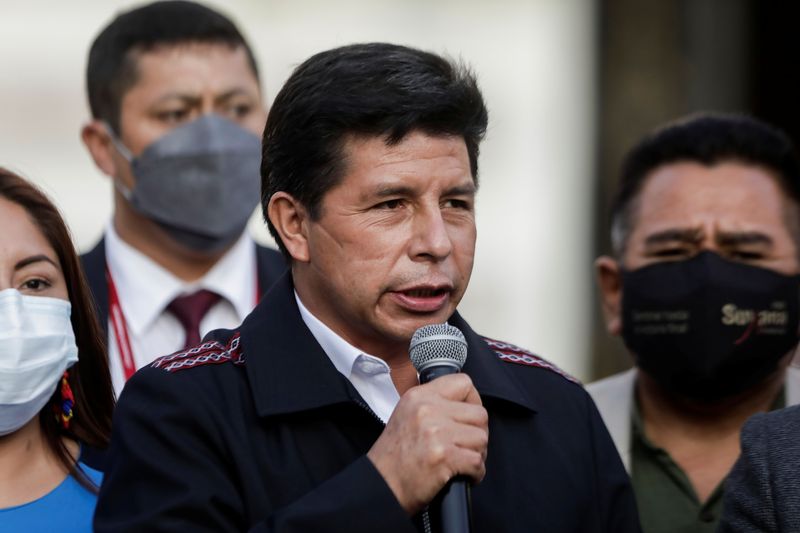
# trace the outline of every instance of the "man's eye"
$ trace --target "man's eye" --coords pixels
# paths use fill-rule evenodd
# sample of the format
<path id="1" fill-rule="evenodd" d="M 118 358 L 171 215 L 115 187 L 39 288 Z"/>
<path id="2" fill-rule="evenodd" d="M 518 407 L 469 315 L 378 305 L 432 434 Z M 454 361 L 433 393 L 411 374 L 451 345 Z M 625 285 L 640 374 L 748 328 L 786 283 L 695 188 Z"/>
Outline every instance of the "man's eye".
<path id="1" fill-rule="evenodd" d="M 756 261 L 764 258 L 764 254 L 760 252 L 755 251 L 739 250 L 735 250 L 730 252 L 730 257 L 735 260 L 744 261 Z"/>
<path id="2" fill-rule="evenodd" d="M 169 124 L 174 124 L 182 122 L 188 118 L 189 112 L 183 109 L 175 109 L 171 110 L 167 110 L 159 112 L 157 114 L 158 119 L 163 122 Z"/>
<path id="3" fill-rule="evenodd" d="M 230 117 L 234 119 L 239 119 L 247 116 L 253 111 L 253 106 L 249 104 L 240 103 L 240 104 L 231 105 L 226 108 L 225 113 Z"/>
<path id="4" fill-rule="evenodd" d="M 385 209 L 392 210 L 397 209 L 403 206 L 403 201 L 400 199 L 392 199 L 380 203 L 375 206 L 378 209 Z"/>
<path id="5" fill-rule="evenodd" d="M 690 252 L 688 249 L 679 247 L 672 247 L 668 248 L 664 248 L 653 251 L 652 256 L 660 258 L 678 258 L 688 256 Z"/>
<path id="6" fill-rule="evenodd" d="M 443 204 L 443 208 L 451 208 L 460 209 L 471 210 L 471 203 L 465 200 L 455 199 L 447 199 Z"/>

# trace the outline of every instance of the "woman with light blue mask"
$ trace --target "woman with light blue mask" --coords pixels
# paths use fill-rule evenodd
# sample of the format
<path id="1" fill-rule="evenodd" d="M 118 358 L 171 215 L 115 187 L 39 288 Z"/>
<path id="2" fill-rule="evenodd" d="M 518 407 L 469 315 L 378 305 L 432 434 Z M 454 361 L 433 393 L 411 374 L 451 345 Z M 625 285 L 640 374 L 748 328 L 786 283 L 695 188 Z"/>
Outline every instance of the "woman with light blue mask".
<path id="1" fill-rule="evenodd" d="M 108 444 L 114 400 L 102 335 L 68 230 L 55 207 L 41 192 L 20 177 L 0 168 L 0 529 L 4 532 L 89 532 L 102 474 L 79 461 L 82 449 L 104 449 Z"/>

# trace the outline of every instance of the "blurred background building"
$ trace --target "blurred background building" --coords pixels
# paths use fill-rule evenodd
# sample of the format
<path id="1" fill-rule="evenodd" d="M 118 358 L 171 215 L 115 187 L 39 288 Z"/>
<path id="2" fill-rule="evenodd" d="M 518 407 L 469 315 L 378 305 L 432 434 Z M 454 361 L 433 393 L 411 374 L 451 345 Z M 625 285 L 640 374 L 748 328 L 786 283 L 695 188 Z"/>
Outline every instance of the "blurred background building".
<path id="1" fill-rule="evenodd" d="M 792 100 L 800 83 L 792 64 L 794 47 L 783 46 L 800 6 L 792 2 L 744 0 L 374 0 L 225 0 L 213 0 L 206 3 L 228 14 L 247 36 L 259 61 L 266 100 L 271 102 L 293 68 L 314 52 L 353 42 L 390 41 L 462 58 L 476 70 L 490 110 L 490 130 L 481 154 L 481 189 L 478 199 L 478 246 L 473 279 L 461 310 L 477 331 L 530 348 L 586 382 L 629 365 L 619 341 L 609 339 L 603 328 L 593 282 L 592 259 L 608 249 L 606 211 L 621 155 L 639 136 L 661 122 L 698 109 L 747 110 L 800 135 L 800 111 Z M 119 11 L 140 3 L 120 0 L 32 0 L 21 2 L 0 1 L 0 162 L 39 183 L 63 210 L 79 248 L 86 251 L 98 239 L 111 213 L 111 184 L 94 167 L 78 136 L 81 125 L 90 117 L 83 84 L 88 46 L 99 30 Z M 271 242 L 257 212 L 250 225 L 258 241 Z"/>

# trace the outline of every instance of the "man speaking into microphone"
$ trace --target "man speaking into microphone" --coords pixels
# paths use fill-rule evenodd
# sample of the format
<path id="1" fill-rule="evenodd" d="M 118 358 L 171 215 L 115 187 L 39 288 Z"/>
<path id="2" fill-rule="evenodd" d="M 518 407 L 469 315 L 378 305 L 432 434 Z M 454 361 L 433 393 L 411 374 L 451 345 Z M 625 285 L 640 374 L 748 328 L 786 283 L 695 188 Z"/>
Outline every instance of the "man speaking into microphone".
<path id="1" fill-rule="evenodd" d="M 270 230 L 292 267 L 236 330 L 212 332 L 199 346 L 158 359 L 129 380 L 119 400 L 106 473 L 95 518 L 96 531 L 403 532 L 457 530 L 480 532 L 638 532 L 638 519 L 627 475 L 591 399 L 578 384 L 545 361 L 526 351 L 476 334 L 456 311 L 471 276 L 476 235 L 474 212 L 479 146 L 487 127 L 487 111 L 473 75 L 466 68 L 431 53 L 395 45 L 374 43 L 346 46 L 317 54 L 298 66 L 275 99 L 263 137 L 262 208 Z M 442 510 L 442 494 L 450 488 L 471 485 L 456 504 L 470 510 L 467 523 L 454 526 Z M 462 372 L 425 370 L 425 361 L 445 358 L 451 345 L 436 343 L 443 339 L 465 347 Z M 413 351 L 425 342 L 419 375 L 408 354 L 412 337 L 421 327 L 448 322 L 444 335 L 419 330 Z"/>

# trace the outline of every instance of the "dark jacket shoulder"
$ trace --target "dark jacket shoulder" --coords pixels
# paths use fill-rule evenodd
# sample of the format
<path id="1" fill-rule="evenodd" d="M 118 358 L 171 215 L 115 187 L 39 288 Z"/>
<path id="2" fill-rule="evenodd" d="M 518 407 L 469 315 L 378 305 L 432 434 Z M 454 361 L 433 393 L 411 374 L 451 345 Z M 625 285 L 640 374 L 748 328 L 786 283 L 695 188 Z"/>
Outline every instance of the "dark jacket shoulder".
<path id="1" fill-rule="evenodd" d="M 547 370 L 570 382 L 581 385 L 580 381 L 546 359 L 530 351 L 508 342 L 498 340 L 487 337 L 483 337 L 483 339 L 491 349 L 495 352 L 499 359 L 507 363 L 543 369 Z"/>
<path id="2" fill-rule="evenodd" d="M 755 415 L 746 422 L 741 432 L 741 455 L 725 482 L 725 494 L 724 507 L 719 532 L 759 532 L 800 531 L 800 485 L 797 481 L 797 473 L 800 468 L 800 406 L 793 406 L 784 409 Z"/>
<path id="3" fill-rule="evenodd" d="M 241 330 L 219 329 L 208 333 L 198 345 L 159 357 L 138 371 L 128 382 L 123 390 L 123 397 L 127 391 L 138 391 L 142 386 L 151 391 L 161 388 L 174 389 L 195 396 L 202 390 L 204 396 L 217 398 L 216 402 L 223 402 L 213 408 L 224 412 L 225 397 L 238 390 L 246 394 L 246 376 L 244 370 L 246 358 L 241 341 Z"/>

